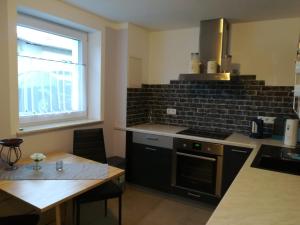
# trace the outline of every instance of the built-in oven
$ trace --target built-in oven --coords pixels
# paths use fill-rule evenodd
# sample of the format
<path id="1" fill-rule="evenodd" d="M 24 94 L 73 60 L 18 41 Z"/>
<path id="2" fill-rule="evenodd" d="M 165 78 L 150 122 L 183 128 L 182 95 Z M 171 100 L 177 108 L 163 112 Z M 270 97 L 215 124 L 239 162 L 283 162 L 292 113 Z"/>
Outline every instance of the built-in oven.
<path id="1" fill-rule="evenodd" d="M 172 183 L 175 188 L 184 189 L 190 191 L 191 195 L 197 193 L 203 193 L 217 197 L 221 197 L 222 170 L 223 160 L 223 148 L 224 148 L 222 144 L 210 143 L 199 141 L 195 141 L 186 139 L 174 138 L 174 150 L 175 148 L 173 159 L 173 172 Z"/>

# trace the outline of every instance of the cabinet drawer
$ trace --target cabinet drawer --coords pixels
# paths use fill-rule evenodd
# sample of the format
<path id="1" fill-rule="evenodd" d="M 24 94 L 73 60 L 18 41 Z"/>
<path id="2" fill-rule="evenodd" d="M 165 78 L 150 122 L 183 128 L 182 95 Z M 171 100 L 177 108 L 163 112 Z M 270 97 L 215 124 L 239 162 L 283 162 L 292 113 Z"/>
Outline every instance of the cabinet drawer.
<path id="1" fill-rule="evenodd" d="M 133 143 L 136 143 L 146 145 L 154 146 L 164 148 L 173 149 L 173 138 L 171 137 L 156 135 L 152 134 L 148 134 L 144 133 L 134 132 L 133 135 Z"/>

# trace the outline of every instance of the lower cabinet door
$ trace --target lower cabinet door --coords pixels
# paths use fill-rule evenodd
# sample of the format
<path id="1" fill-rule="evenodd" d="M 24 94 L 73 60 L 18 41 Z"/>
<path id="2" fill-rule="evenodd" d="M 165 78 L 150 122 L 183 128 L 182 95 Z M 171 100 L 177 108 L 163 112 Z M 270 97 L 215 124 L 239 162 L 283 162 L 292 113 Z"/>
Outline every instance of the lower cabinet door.
<path id="1" fill-rule="evenodd" d="M 231 146 L 225 146 L 224 149 L 223 167 L 222 188 L 222 195 L 224 195 L 227 190 L 232 183 L 250 154 L 252 150 L 253 149 L 239 147 Z"/>
<path id="2" fill-rule="evenodd" d="M 171 174 L 172 150 L 163 148 L 156 147 L 133 143 L 129 149 L 129 154 L 127 154 L 129 158 L 128 162 L 129 164 L 127 168 L 128 169 L 129 179 L 130 182 L 148 187 L 154 188 L 166 191 L 169 191 L 171 188 Z"/>

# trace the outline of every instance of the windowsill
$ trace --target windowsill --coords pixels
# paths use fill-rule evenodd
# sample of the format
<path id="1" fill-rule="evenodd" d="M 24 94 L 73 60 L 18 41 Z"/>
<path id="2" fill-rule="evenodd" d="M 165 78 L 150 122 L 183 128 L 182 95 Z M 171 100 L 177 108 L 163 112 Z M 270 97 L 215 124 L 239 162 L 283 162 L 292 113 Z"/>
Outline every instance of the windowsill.
<path id="1" fill-rule="evenodd" d="M 85 120 L 71 121 L 55 123 L 43 125 L 32 126 L 28 127 L 24 127 L 23 130 L 20 130 L 16 132 L 17 136 L 22 136 L 35 133 L 39 133 L 44 132 L 56 130 L 67 128 L 82 126 L 86 125 L 90 125 L 99 124 L 103 122 L 104 121 L 87 119 Z"/>

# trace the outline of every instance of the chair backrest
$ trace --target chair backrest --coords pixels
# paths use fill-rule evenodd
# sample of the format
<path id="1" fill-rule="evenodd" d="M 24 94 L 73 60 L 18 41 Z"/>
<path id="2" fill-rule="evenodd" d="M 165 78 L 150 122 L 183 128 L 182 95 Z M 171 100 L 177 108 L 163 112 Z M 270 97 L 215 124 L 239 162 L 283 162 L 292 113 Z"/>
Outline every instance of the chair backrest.
<path id="1" fill-rule="evenodd" d="M 1 217 L 0 220 L 0 224 L 3 225 L 37 225 L 39 220 L 39 216 L 37 215 L 18 215 L 16 216 Z"/>
<path id="2" fill-rule="evenodd" d="M 107 163 L 105 148 L 103 132 L 103 128 L 96 128 L 94 129 L 88 129 L 74 130 L 73 143 L 73 154 L 81 157 L 93 160 L 99 162 L 103 163 Z"/>

